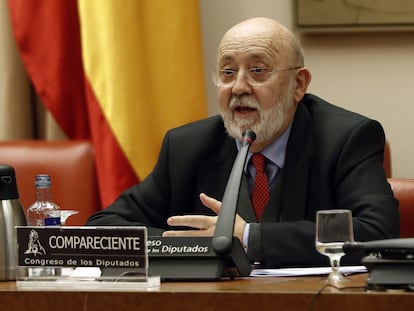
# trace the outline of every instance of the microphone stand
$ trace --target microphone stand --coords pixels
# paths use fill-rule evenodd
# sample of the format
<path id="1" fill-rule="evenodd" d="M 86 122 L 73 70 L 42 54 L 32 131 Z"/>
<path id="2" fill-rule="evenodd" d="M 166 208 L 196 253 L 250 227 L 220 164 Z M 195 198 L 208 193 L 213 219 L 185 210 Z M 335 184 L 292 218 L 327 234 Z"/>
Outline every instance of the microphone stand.
<path id="1" fill-rule="evenodd" d="M 243 144 L 236 158 L 227 183 L 213 238 L 209 237 L 157 237 L 153 236 L 148 238 L 149 275 L 159 275 L 163 281 L 170 280 L 215 280 L 225 277 L 235 278 L 249 276 L 251 271 L 251 264 L 239 239 L 233 236 L 234 226 L 241 181 L 248 151 L 256 136 L 252 130 L 245 130 L 243 134 Z"/>
<path id="2" fill-rule="evenodd" d="M 219 254 L 226 254 L 232 249 L 234 225 L 238 200 L 240 191 L 240 186 L 246 160 L 249 149 L 256 137 L 255 133 L 250 130 L 243 131 L 243 144 L 236 158 L 230 175 L 226 187 L 214 235 L 212 241 L 212 245 L 215 252 Z"/>

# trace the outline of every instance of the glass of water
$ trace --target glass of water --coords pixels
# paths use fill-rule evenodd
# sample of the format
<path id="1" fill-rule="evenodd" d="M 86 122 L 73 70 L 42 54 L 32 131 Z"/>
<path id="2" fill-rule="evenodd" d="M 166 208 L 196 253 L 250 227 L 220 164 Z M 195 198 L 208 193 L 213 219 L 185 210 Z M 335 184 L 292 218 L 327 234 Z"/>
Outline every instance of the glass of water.
<path id="1" fill-rule="evenodd" d="M 354 241 L 353 227 L 352 222 L 352 214 L 350 210 L 338 209 L 332 210 L 321 210 L 317 212 L 316 219 L 316 248 L 321 254 L 326 256 L 330 259 L 331 271 L 326 280 L 331 284 L 336 284 L 348 280 L 339 270 L 341 258 L 345 255 L 343 249 L 344 242 L 350 242 Z"/>

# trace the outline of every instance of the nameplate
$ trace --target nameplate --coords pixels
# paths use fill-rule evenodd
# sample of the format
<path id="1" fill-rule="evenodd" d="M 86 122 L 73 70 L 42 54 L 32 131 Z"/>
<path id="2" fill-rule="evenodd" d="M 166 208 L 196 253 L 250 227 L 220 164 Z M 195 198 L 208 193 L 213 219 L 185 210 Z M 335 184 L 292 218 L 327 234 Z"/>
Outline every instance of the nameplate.
<path id="1" fill-rule="evenodd" d="M 147 234 L 147 229 L 144 227 L 16 227 L 18 248 L 17 252 L 18 256 L 18 265 L 24 267 L 36 266 L 71 267 L 128 268 L 133 268 L 146 269 L 148 266 L 148 259 L 146 246 Z"/>
<path id="2" fill-rule="evenodd" d="M 212 248 L 211 237 L 164 237 L 150 236 L 147 243 L 148 253 L 150 257 L 167 257 L 171 256 L 178 257 L 195 257 L 202 256 L 200 257 L 216 256 L 216 254 Z"/>

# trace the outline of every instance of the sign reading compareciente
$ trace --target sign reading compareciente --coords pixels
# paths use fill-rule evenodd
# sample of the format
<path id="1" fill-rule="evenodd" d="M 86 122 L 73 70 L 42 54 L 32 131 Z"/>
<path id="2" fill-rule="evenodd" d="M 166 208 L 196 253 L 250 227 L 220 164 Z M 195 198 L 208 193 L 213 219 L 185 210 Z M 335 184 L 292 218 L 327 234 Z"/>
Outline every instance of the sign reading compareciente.
<path id="1" fill-rule="evenodd" d="M 148 259 L 146 247 L 147 235 L 146 227 L 16 227 L 17 232 L 18 254 L 18 266 L 34 266 L 75 267 L 125 268 L 136 268 L 145 269 L 148 265 Z"/>

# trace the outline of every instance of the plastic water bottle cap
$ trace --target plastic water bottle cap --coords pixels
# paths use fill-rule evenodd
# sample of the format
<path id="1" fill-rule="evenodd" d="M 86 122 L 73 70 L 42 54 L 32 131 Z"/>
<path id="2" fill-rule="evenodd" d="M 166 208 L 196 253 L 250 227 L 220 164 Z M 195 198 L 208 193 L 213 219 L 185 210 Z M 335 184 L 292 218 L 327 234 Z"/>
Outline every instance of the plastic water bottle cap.
<path id="1" fill-rule="evenodd" d="M 35 187 L 38 188 L 47 188 L 51 186 L 51 179 L 49 175 L 45 174 L 40 174 L 36 176 L 35 181 Z"/>

